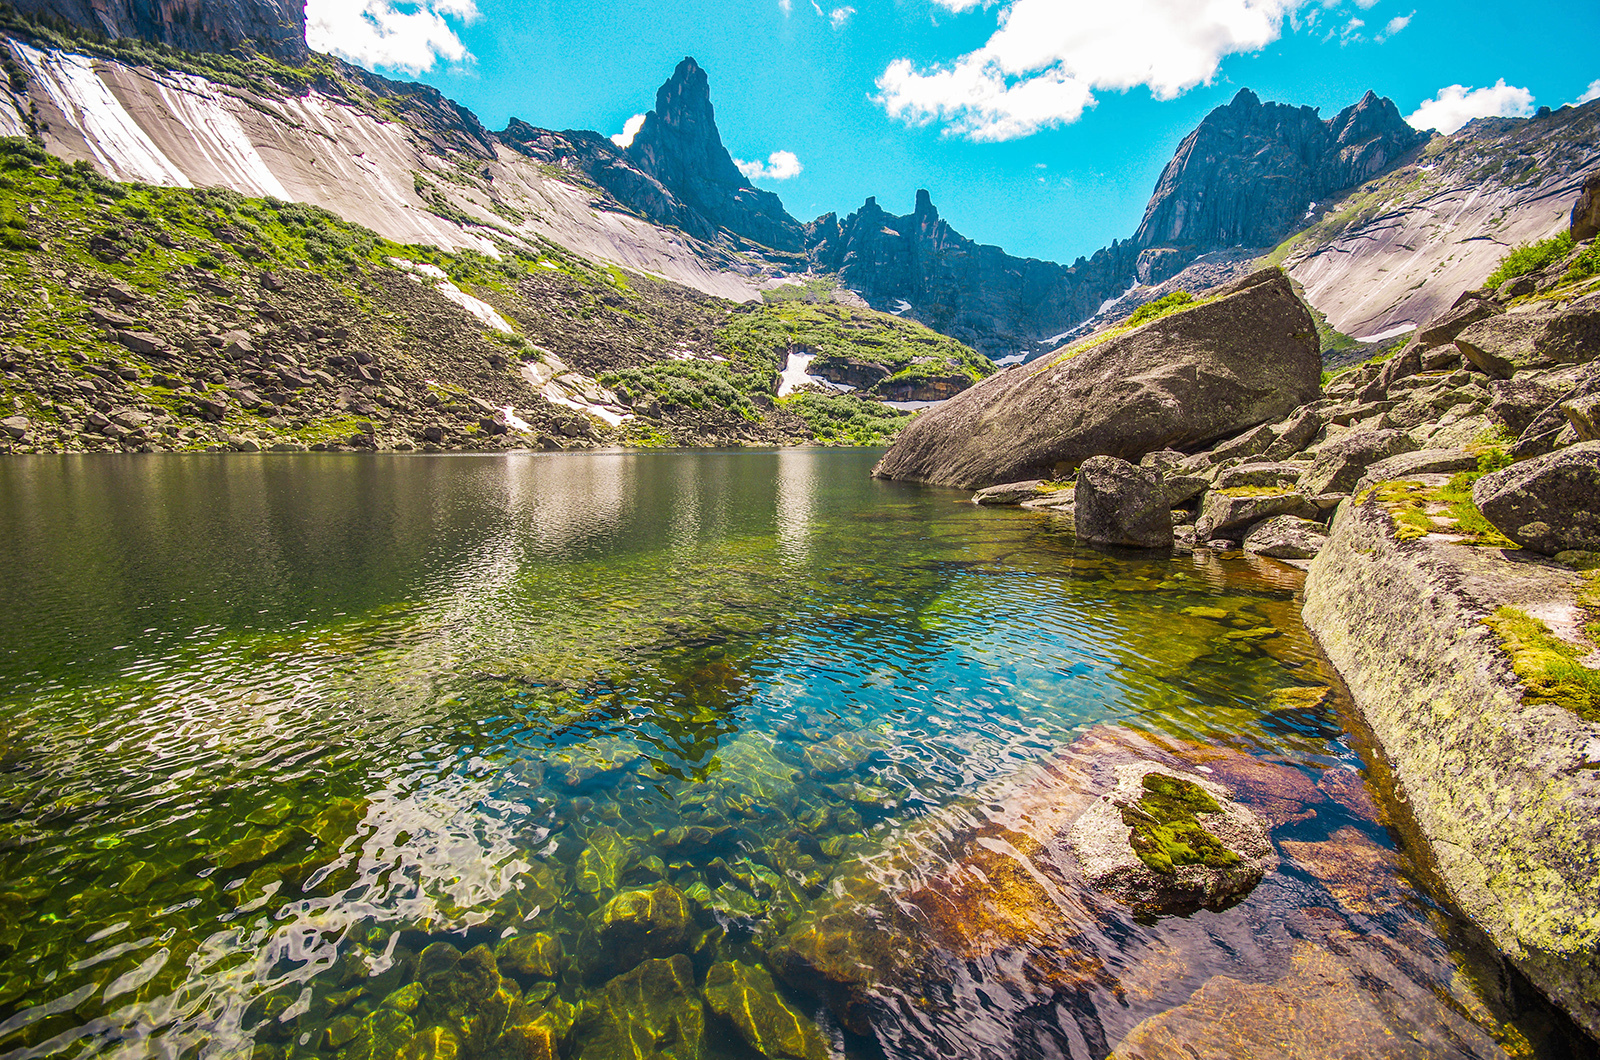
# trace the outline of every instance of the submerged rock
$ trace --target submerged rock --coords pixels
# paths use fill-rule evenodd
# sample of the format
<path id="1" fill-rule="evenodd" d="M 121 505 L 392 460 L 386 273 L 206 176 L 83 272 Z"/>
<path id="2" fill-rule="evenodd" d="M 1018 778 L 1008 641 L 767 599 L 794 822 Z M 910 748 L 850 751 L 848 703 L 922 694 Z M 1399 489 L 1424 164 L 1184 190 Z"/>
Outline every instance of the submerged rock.
<path id="1" fill-rule="evenodd" d="M 1142 548 L 1169 548 L 1173 541 L 1171 512 L 1158 474 L 1115 457 L 1097 456 L 1084 461 L 1079 470 L 1074 493 L 1074 524 L 1076 537 L 1083 542 Z"/>
<path id="2" fill-rule="evenodd" d="M 1091 883 L 1144 913 L 1185 914 L 1200 908 L 1222 909 L 1249 892 L 1276 862 L 1264 826 L 1254 814 L 1233 802 L 1227 789 L 1195 775 L 1182 775 L 1150 765 L 1119 766 L 1117 787 L 1080 817 L 1067 838 Z"/>
<path id="3" fill-rule="evenodd" d="M 628 972 L 607 982 L 585 1005 L 576 1027 L 578 1035 L 578 1060 L 615 1060 L 620 1057 L 657 1058 L 664 1060 L 700 1060 L 705 1032 L 705 1011 L 695 983 L 694 968 L 688 956 L 679 953 L 668 959 L 647 960 Z"/>
<path id="4" fill-rule="evenodd" d="M 625 970 L 644 959 L 666 957 L 682 949 L 687 942 L 692 924 L 688 903 L 683 894 L 670 885 L 662 884 L 652 889 L 627 891 L 616 896 L 599 912 L 595 932 L 603 959 L 615 970 Z"/>
<path id="5" fill-rule="evenodd" d="M 1214 300 L 1103 341 L 1088 340 L 1079 350 L 994 376 L 912 421 L 874 471 L 875 476 L 978 489 L 996 483 L 1063 476 L 1092 455 L 1111 455 L 1135 461 L 1152 450 L 1199 445 L 1284 416 L 1319 396 L 1321 367 L 1313 321 L 1284 273 L 1269 268 L 1219 290 Z"/>
<path id="6" fill-rule="evenodd" d="M 782 1000 L 770 973 L 761 967 L 734 961 L 714 964 L 708 972 L 703 993 L 712 1011 L 732 1023 L 747 1044 L 769 1060 L 828 1060 L 830 1051 L 810 1019 L 797 1012 Z"/>
<path id="7" fill-rule="evenodd" d="M 1047 487 L 1043 480 L 1034 479 L 1020 482 L 1007 483 L 988 487 L 976 492 L 972 499 L 974 503 L 983 506 L 999 506 L 1016 505 L 1048 495 L 1057 491 Z"/>

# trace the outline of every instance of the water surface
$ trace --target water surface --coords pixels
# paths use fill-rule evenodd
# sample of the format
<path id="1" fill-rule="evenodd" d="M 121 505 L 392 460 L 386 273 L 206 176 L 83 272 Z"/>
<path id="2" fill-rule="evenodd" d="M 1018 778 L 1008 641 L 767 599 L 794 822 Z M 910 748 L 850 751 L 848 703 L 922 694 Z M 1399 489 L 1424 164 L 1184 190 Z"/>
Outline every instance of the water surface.
<path id="1" fill-rule="evenodd" d="M 1125 726 L 1182 746 L 1224 748 L 1361 790 L 1364 767 L 1297 609 L 1298 572 L 1267 560 L 1099 552 L 1079 547 L 1051 516 L 974 508 L 960 494 L 870 480 L 875 451 L 788 450 L 439 456 L 273 455 L 17 458 L 0 466 L 0 1060 L 49 1055 L 392 1056 L 395 1044 L 371 1041 L 373 1021 L 419 991 L 440 955 L 485 946 L 500 955 L 500 999 L 560 1026 L 562 1055 L 595 1057 L 608 1047 L 594 1007 L 630 957 L 594 951 L 598 911 L 620 892 L 668 883 L 688 896 L 694 924 L 681 945 L 701 982 L 712 962 L 752 965 L 852 868 L 1100 725 Z M 1036 1055 L 1102 1056 L 1138 1020 L 1182 1003 L 1213 974 L 1268 983 L 1291 971 L 1320 909 L 1361 943 L 1374 994 L 1404 1000 L 1421 1055 L 1566 1055 L 1564 1040 L 1535 1009 L 1513 1013 L 1469 932 L 1411 882 L 1420 872 L 1359 795 L 1273 833 L 1281 842 L 1366 844 L 1393 899 L 1361 906 L 1291 858 L 1238 909 L 1152 923 L 1129 917 L 1093 944 L 1115 975 L 1074 1004 L 980 1004 L 875 1034 L 846 1033 L 802 983 L 778 987 L 786 1004 L 814 1019 L 836 1055 L 937 1054 L 940 1023 L 1031 1022 Z M 663 1055 L 755 1056 L 733 1026 L 710 1018 L 704 1039 Z M 457 1037 L 464 1057 L 514 1055 L 470 1005 Z M 511 971 L 509 941 L 547 936 L 557 949 L 548 969 Z M 406 1028 L 443 1025 L 443 1001 L 423 999 Z M 1182 967 L 1155 975 L 1148 953 L 1185 953 Z"/>

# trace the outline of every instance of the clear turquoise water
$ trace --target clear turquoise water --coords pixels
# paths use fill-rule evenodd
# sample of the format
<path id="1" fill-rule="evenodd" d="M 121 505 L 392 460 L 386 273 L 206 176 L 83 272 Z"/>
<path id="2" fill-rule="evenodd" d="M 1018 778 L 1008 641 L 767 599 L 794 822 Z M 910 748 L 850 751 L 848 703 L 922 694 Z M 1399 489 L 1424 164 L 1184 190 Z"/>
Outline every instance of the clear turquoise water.
<path id="1" fill-rule="evenodd" d="M 1362 768 L 1332 701 L 1288 708 L 1276 691 L 1323 688 L 1329 680 L 1297 616 L 1298 573 L 1269 561 L 1092 552 L 1044 514 L 974 508 L 959 494 L 870 480 L 874 451 L 789 451 L 452 456 L 230 455 L 13 459 L 0 472 L 0 1060 L 49 1055 L 359 1056 L 344 1032 L 419 975 L 415 954 L 434 941 L 466 949 L 544 931 L 562 944 L 564 971 L 515 984 L 527 1012 L 582 1014 L 605 978 L 581 953 L 598 908 L 616 891 L 668 881 L 695 901 L 695 966 L 736 957 L 751 963 L 862 851 L 1105 722 L 1242 749 L 1307 770 Z M 1390 970 L 1425 991 L 1473 972 L 1443 913 L 1407 883 L 1407 905 L 1374 931 L 1411 940 L 1417 967 Z M 1263 922 L 1320 899 L 1292 876 L 1253 912 L 1205 927 L 1219 939 L 1216 971 L 1267 973 L 1283 955 Z M 714 1019 L 704 1055 L 754 1055 Z M 883 1044 L 839 1033 L 818 1013 L 839 1050 L 872 1056 Z M 563 1041 L 564 1055 L 597 1056 L 581 1017 Z M 1144 1013 L 1093 1013 L 1102 1040 Z M 703 850 L 671 833 L 693 823 L 718 831 Z M 1324 828 L 1355 827 L 1392 849 L 1384 829 L 1335 817 Z M 826 760 L 826 744 L 843 733 L 853 751 L 845 763 Z M 467 1057 L 511 1055 L 493 1040 L 464 1046 Z M 1177 1004 L 1197 983 L 1188 980 L 1145 1005 Z M 784 989 L 792 1007 L 817 1012 L 804 990 Z M 1526 1055 L 1564 1055 L 1541 1037 Z"/>

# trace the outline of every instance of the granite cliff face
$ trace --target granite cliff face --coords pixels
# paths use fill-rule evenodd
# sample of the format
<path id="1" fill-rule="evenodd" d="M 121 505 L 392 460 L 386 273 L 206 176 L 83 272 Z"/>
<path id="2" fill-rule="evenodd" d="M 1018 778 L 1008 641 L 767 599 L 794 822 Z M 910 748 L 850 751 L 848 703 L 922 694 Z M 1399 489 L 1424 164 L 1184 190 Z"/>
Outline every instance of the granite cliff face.
<path id="1" fill-rule="evenodd" d="M 1263 102 L 1249 89 L 1242 89 L 1230 104 L 1212 111 L 1182 143 L 1162 174 L 1133 241 L 1142 248 L 1167 247 L 1190 249 L 1196 254 L 1232 246 L 1272 246 L 1305 221 L 1307 210 L 1320 198 L 1380 174 L 1401 156 L 1430 137 L 1407 126 L 1393 103 L 1371 92 L 1327 122 L 1319 118 L 1315 108 Z"/>
<path id="2" fill-rule="evenodd" d="M 1126 287 L 1136 255 L 1130 244 L 1117 244 L 1071 266 L 1008 255 L 998 247 L 978 244 L 955 231 L 938 215 L 927 190 L 919 190 L 912 215 L 891 216 L 871 197 L 861 209 L 842 219 L 828 213 L 808 226 L 807 237 L 813 262 L 820 270 L 837 273 L 843 285 L 862 295 L 873 308 L 905 313 L 996 358 L 1031 349 L 1039 339 L 1057 335 L 1091 315 L 1109 294 Z"/>
<path id="3" fill-rule="evenodd" d="M 48 21 L 59 21 L 100 33 L 112 39 L 135 37 L 193 52 L 230 52 L 246 47 L 288 62 L 302 62 L 309 54 L 305 39 L 304 0 L 13 0 L 12 6 L 22 14 Z"/>
<path id="4" fill-rule="evenodd" d="M 1206 253 L 1230 248 L 1271 246 L 1303 224 L 1315 200 L 1381 173 L 1429 137 L 1406 126 L 1393 103 L 1372 93 L 1325 122 L 1313 108 L 1264 103 L 1246 88 L 1227 106 L 1215 109 L 1181 145 L 1161 176 L 1136 236 L 1068 266 L 1014 257 L 964 238 L 939 218 L 926 192 L 919 192 L 915 212 L 903 218 L 886 214 L 873 199 L 843 221 L 829 213 L 808 227 L 808 241 L 817 267 L 832 271 L 876 308 L 903 311 L 996 357 L 1050 347 L 1132 288 L 1163 283 Z"/>

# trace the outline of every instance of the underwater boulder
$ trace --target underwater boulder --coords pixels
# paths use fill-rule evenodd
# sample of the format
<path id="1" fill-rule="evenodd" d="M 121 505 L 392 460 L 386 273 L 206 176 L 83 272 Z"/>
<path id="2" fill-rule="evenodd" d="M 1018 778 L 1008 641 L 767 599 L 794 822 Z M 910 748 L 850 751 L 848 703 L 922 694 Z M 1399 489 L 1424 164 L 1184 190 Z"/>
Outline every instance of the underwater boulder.
<path id="1" fill-rule="evenodd" d="M 606 983 L 585 1006 L 576 1028 L 579 1044 L 575 1060 L 615 1060 L 619 1057 L 653 1058 L 657 1060 L 701 1060 L 705 1030 L 705 1009 L 695 983 L 693 964 L 687 956 L 679 953 L 671 958 L 648 960 Z"/>
<path id="2" fill-rule="evenodd" d="M 720 1017 L 731 1022 L 748 1045 L 769 1060 L 827 1060 L 831 1053 L 811 1020 L 786 1004 L 778 994 L 776 984 L 767 969 L 737 961 L 714 964 L 708 972 L 703 993 L 712 1011 Z"/>
<path id="3" fill-rule="evenodd" d="M 667 883 L 649 889 L 625 891 L 612 898 L 595 916 L 595 937 L 602 966 L 613 973 L 624 971 L 643 960 L 670 956 L 684 948 L 690 935 L 692 920 L 688 902 L 682 893 Z"/>

